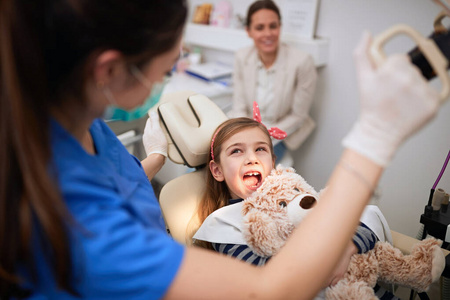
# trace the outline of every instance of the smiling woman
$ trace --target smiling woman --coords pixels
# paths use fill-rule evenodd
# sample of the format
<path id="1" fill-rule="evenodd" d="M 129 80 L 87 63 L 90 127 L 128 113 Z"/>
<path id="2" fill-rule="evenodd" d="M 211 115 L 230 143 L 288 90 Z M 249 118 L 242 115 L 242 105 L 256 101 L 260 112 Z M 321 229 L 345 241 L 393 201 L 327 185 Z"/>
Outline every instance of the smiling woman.
<path id="1" fill-rule="evenodd" d="M 269 4 L 262 6 L 262 1 L 260 6 L 254 5 L 250 7 L 247 19 L 247 32 L 250 38 L 252 38 L 254 42 L 254 46 L 258 49 L 258 54 L 265 68 L 270 68 L 273 64 L 277 56 L 277 52 L 279 45 L 279 40 L 281 29 L 281 17 L 278 9 L 274 4 L 270 6 L 271 1 L 265 1 Z"/>
<path id="2" fill-rule="evenodd" d="M 259 103 L 262 117 L 269 127 L 275 126 L 288 133 L 288 137 L 282 142 L 276 144 L 274 150 L 277 157 L 277 163 L 281 160 L 286 151 L 297 149 L 309 135 L 315 127 L 315 123 L 309 115 L 309 111 L 315 91 L 317 76 L 314 61 L 310 55 L 284 43 L 280 43 L 280 36 L 282 21 L 279 9 L 272 0 L 259 0 L 250 5 L 247 13 L 246 28 L 248 36 L 253 39 L 254 45 L 240 50 L 235 55 L 233 78 L 234 83 L 232 108 L 229 113 L 229 117 L 240 117 L 244 116 L 251 117 L 253 100 Z"/>

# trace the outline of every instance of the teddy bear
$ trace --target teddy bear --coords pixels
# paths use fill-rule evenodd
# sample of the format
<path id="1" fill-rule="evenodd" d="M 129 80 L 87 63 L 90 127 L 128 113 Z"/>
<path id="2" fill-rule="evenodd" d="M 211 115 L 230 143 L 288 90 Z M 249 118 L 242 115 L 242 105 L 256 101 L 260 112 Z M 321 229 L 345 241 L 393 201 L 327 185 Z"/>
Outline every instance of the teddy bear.
<path id="1" fill-rule="evenodd" d="M 243 236 L 249 247 L 257 254 L 265 257 L 275 255 L 284 244 L 294 229 L 308 212 L 314 207 L 324 190 L 317 192 L 292 168 L 285 168 L 278 165 L 251 196 L 244 200 L 242 211 L 244 217 L 243 226 Z M 440 248 L 442 241 L 432 238 L 428 238 L 416 244 L 409 255 L 405 255 L 398 249 L 387 242 L 378 241 L 373 249 L 366 253 L 353 255 L 346 274 L 335 286 L 326 288 L 325 293 L 325 299 L 379 299 L 375 296 L 373 288 L 378 280 L 409 287 L 419 292 L 426 291 L 432 283 L 440 277 L 445 265 L 444 255 Z"/>

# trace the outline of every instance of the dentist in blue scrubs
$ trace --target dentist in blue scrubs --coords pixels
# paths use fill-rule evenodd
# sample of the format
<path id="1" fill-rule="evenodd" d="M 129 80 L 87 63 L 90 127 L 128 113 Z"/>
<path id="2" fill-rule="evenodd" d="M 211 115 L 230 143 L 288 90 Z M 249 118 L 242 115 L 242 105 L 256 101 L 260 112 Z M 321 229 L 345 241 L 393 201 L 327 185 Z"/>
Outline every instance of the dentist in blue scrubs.
<path id="1" fill-rule="evenodd" d="M 434 116 L 438 108 L 438 97 L 404 55 L 388 59 L 382 69 L 372 67 L 368 54 L 371 38 L 367 33 L 355 52 L 360 90 L 361 116 L 345 140 L 342 159 L 352 172 L 338 164 L 330 179 L 326 195 L 277 255 L 264 267 L 258 268 L 204 249 L 188 248 L 175 242 L 166 232 L 159 205 L 149 181 L 164 163 L 167 144 L 155 117 L 146 124 L 144 142 L 148 157 L 142 162 L 131 156 L 104 122 L 104 118 L 131 120 L 145 116 L 149 108 L 158 101 L 165 74 L 170 71 L 179 54 L 182 33 L 187 14 L 187 6 L 184 0 L 1 0 L 0 8 L 0 299 L 261 299 L 313 298 L 328 280 L 354 232 L 361 214 L 371 195 L 370 185 L 375 186 L 382 172 L 401 143 Z M 382 109 L 386 106 L 399 108 L 394 118 Z M 387 87 L 383 93 L 374 93 L 380 86 Z M 313 233 L 322 231 L 320 238 Z M 328 251 L 330 243 L 335 251 Z"/>

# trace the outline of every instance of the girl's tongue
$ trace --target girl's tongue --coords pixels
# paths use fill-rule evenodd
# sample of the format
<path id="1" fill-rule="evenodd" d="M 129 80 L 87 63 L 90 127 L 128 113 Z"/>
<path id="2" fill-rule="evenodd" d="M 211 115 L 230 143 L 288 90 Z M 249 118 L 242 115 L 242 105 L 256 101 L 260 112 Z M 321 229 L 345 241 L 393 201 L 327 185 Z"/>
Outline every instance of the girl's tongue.
<path id="1" fill-rule="evenodd" d="M 250 188 L 256 188 L 258 187 L 261 180 L 261 174 L 257 172 L 253 172 L 244 175 L 243 180 L 245 185 Z"/>

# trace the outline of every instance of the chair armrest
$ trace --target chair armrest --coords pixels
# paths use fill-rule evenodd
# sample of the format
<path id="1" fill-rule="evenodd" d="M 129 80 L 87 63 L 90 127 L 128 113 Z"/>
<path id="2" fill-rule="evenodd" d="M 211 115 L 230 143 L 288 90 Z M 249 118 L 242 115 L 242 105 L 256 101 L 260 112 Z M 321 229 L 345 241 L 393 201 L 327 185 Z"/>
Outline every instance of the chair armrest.
<path id="1" fill-rule="evenodd" d="M 419 242 L 419 240 L 392 230 L 391 231 L 391 232 L 393 240 L 393 246 L 401 250 L 402 252 L 403 253 L 407 255 L 410 254 L 412 248 L 415 244 Z M 442 249 L 443 252 L 446 257 L 450 252 L 450 251 L 446 250 L 447 249 Z"/>
<path id="2" fill-rule="evenodd" d="M 206 178 L 205 169 L 201 169 L 194 172 L 188 173 L 174 179 L 165 184 L 161 190 L 159 199 L 161 208 L 166 225 L 172 237 L 177 241 L 183 244 L 191 245 L 192 241 L 186 238 L 200 227 L 200 223 L 197 216 L 197 207 L 201 200 L 205 187 Z"/>
<path id="3" fill-rule="evenodd" d="M 407 255 L 410 254 L 412 248 L 415 244 L 419 242 L 419 240 L 411 237 L 392 230 L 391 231 L 391 232 L 393 240 L 393 246 L 401 250 L 403 254 Z"/>

